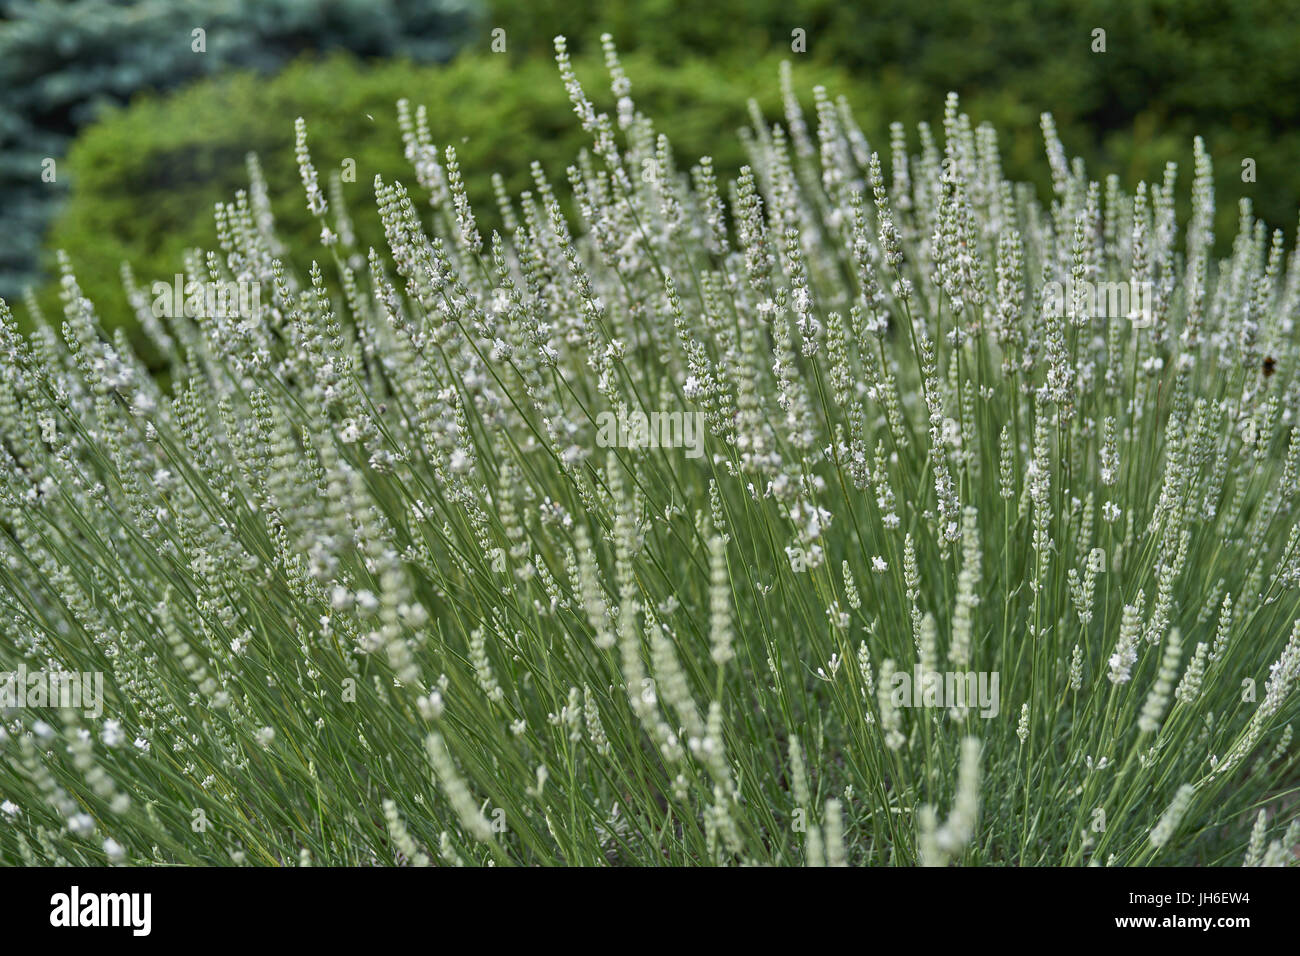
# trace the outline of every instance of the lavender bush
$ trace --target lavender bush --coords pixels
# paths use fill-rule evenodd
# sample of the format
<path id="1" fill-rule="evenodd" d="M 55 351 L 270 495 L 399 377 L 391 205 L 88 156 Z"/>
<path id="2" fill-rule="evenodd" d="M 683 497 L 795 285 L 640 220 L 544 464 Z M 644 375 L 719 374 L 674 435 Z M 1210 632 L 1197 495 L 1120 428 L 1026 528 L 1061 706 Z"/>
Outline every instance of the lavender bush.
<path id="1" fill-rule="evenodd" d="M 1196 141 L 1190 222 L 1179 228 L 1172 164 L 1158 184 L 1094 183 L 1042 120 L 1054 186 L 1050 206 L 1001 176 L 996 134 L 947 103 L 942 130 L 892 128 L 883 159 L 843 103 L 819 87 L 805 116 L 786 73 L 784 123 L 753 116 L 741 178 L 719 184 L 707 157 L 687 171 L 635 102 L 611 43 L 605 44 L 617 115 L 596 112 L 556 40 L 561 74 L 592 145 L 557 187 L 536 167 L 534 191 L 498 199 L 502 233 L 480 231 L 452 148 L 435 149 L 423 110 L 399 104 L 406 152 L 430 210 L 398 182 L 374 182 L 388 249 L 363 251 L 298 122 L 298 161 L 323 248 L 308 276 L 286 267 L 256 163 L 248 192 L 215 210 L 220 249 L 188 260 L 178 296 L 125 275 L 129 299 L 172 374 L 166 387 L 149 376 L 121 334 L 109 340 L 65 262 L 62 337 L 45 326 L 26 338 L 0 305 L 0 666 L 16 672 L 0 735 L 0 863 L 254 864 L 1289 864 L 1300 830 L 1291 797 L 1300 653 L 1300 387 L 1295 340 L 1300 264 L 1243 200 L 1231 257 L 1214 260 L 1212 160 Z M 102 701 L 16 700 L 33 679 L 101 674 Z"/>

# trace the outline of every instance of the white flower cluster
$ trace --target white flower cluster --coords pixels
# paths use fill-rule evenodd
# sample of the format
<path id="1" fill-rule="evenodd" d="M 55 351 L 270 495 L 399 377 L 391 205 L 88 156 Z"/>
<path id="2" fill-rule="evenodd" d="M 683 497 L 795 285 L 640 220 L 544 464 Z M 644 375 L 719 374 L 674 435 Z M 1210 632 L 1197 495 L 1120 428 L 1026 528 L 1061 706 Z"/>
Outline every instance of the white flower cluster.
<path id="1" fill-rule="evenodd" d="M 153 377 L 125 332 L 110 333 L 63 260 L 61 322 L 34 313 L 30 335 L 0 302 L 0 681 L 14 668 L 104 675 L 104 712 L 0 707 L 0 863 L 867 863 L 1140 863 L 1225 859 L 1235 840 L 1253 861 L 1278 860 L 1295 831 L 1284 817 L 1300 676 L 1300 259 L 1241 202 L 1236 239 L 1216 237 L 1212 158 L 1196 140 L 1190 224 L 1179 230 L 1175 166 L 1151 185 L 1092 180 L 1043 117 L 1051 197 L 1003 177 L 996 134 L 946 100 L 941 129 L 890 127 L 882 156 L 844 101 L 817 87 L 806 118 L 792 68 L 782 72 L 780 120 L 753 109 L 742 170 L 683 160 L 638 104 L 611 40 L 602 45 L 616 113 L 601 113 L 558 39 L 559 75 L 593 147 L 564 171 L 533 167 L 531 188 L 514 197 L 496 177 L 496 210 L 474 209 L 454 147 L 435 147 L 435 115 L 403 100 L 397 114 L 412 185 L 375 178 L 373 205 L 320 180 L 299 118 L 295 158 L 323 248 L 288 259 L 256 161 L 248 191 L 217 207 L 215 248 L 184 261 L 185 281 L 256 286 L 247 315 L 153 316 L 128 269 L 125 290 L 166 376 Z M 705 424 L 694 448 L 597 441 L 601 416 L 689 417 Z M 899 687 L 944 665 L 966 684 L 1001 688 L 989 708 L 915 706 Z M 1097 319 L 1078 296 L 1047 309 L 1048 290 L 1107 283 L 1154 289 L 1147 316 Z M 1262 805 L 1280 809 L 1250 832 L 1241 825 Z M 362 222 L 385 241 L 361 249 Z"/>

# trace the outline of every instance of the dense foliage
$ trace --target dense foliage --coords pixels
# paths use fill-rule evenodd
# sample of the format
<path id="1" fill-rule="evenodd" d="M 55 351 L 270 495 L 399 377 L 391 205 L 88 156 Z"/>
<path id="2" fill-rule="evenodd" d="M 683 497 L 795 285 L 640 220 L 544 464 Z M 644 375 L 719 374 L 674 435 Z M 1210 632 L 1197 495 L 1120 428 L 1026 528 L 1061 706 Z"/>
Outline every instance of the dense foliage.
<path id="1" fill-rule="evenodd" d="M 1133 191 L 1089 179 L 1043 117 L 1052 204 L 1004 178 L 996 135 L 947 101 L 941 129 L 893 127 L 888 144 L 872 144 L 844 102 L 817 88 L 807 115 L 788 87 L 779 125 L 757 118 L 742 138 L 749 163 L 725 184 L 706 160 L 688 169 L 636 104 L 637 91 L 609 48 L 614 114 L 593 107 L 559 43 L 561 75 L 591 147 L 559 186 L 538 169 L 527 192 L 499 199 L 500 233 L 480 230 L 457 147 L 434 148 L 418 93 L 400 111 L 405 153 L 433 208 L 385 176 L 372 181 L 385 244 L 365 250 L 314 165 L 306 123 L 297 124 L 296 161 L 320 242 L 305 273 L 286 263 L 260 177 L 217 213 L 218 248 L 185 262 L 190 281 L 238 287 L 238 307 L 181 309 L 148 287 L 134 297 L 143 328 L 176 372 L 165 387 L 148 374 L 122 335 L 108 336 L 65 262 L 63 327 L 24 338 L 0 308 L 0 667 L 104 675 L 103 711 L 13 709 L 0 729 L 0 862 L 491 864 L 1286 863 L 1300 836 L 1292 802 L 1300 647 L 1300 259 L 1242 203 L 1230 257 L 1213 257 L 1216 197 L 1209 153 L 1195 143 L 1190 221 L 1178 228 L 1175 167 Z M 970 675 L 989 697 L 953 697 L 952 675 Z M 1130 288 L 1128 308 L 1086 290 Z"/>
<path id="2" fill-rule="evenodd" d="M 124 260 L 148 276 L 168 269 L 183 249 L 203 244 L 211 205 L 239 186 L 245 151 L 254 150 L 265 162 L 271 196 L 286 235 L 297 238 L 311 227 L 298 205 L 281 202 L 291 185 L 282 157 L 291 146 L 287 125 L 263 121 L 266 116 L 310 115 L 322 170 L 353 156 L 362 190 L 373 174 L 398 175 L 391 102 L 410 91 L 423 90 L 435 142 L 460 144 L 472 198 L 491 222 L 491 186 L 485 171 L 500 172 L 511 190 L 524 188 L 533 159 L 557 177 L 580 145 L 561 94 L 545 80 L 552 36 L 565 31 L 576 50 L 599 55 L 598 35 L 608 30 L 628 42 L 642 100 L 689 161 L 710 153 L 720 177 L 735 176 L 743 159 L 740 143 L 729 136 L 750 95 L 757 95 L 767 118 L 775 118 L 773 98 L 762 83 L 776 58 L 791 57 L 805 90 L 820 83 L 850 94 L 865 132 L 882 139 L 891 120 L 938 122 L 943 95 L 956 89 L 973 118 L 1006 131 L 1001 153 L 1008 173 L 1051 195 L 1035 124 L 1040 111 L 1053 111 L 1063 143 L 1101 175 L 1115 173 L 1127 184 L 1160 178 L 1166 162 L 1181 160 L 1192 137 L 1200 134 L 1216 163 L 1216 186 L 1251 197 L 1258 214 L 1275 223 L 1287 222 L 1300 202 L 1300 175 L 1291 159 L 1300 149 L 1300 67 L 1288 51 L 1300 47 L 1300 22 L 1284 5 L 1092 0 L 1081 3 L 984 0 L 851 4 L 823 1 L 724 0 L 683 13 L 679 4 L 654 0 L 615 5 L 578 0 L 496 0 L 466 43 L 466 55 L 445 70 L 392 63 L 371 70 L 345 58 L 297 65 L 273 80 L 220 77 L 168 98 L 147 97 L 85 132 L 70 155 L 71 202 L 45 243 L 46 250 L 66 249 L 77 262 L 81 281 L 111 327 L 123 320 L 117 276 Z M 1227 204 L 1217 211 L 1218 254 L 1226 254 L 1236 214 Z M 356 223 L 364 245 L 375 241 L 379 224 L 363 212 Z M 1093 29 L 1106 29 L 1106 52 L 1094 52 Z M 1253 159 L 1255 183 L 1243 183 L 1241 162 Z M 804 30 L 804 54 L 791 52 L 795 29 Z M 1191 213 L 1186 196 L 1179 198 L 1181 216 Z M 49 288 L 41 297 L 50 306 L 58 300 Z"/>
<path id="3" fill-rule="evenodd" d="M 697 56 L 725 60 L 791 53 L 792 30 L 804 30 L 805 58 L 835 65 L 850 72 L 857 84 L 906 107 L 881 119 L 937 120 L 936 105 L 950 89 L 958 92 L 971 115 L 1007 131 L 1004 153 L 1009 173 L 1045 186 L 1030 122 L 1042 111 L 1052 111 L 1065 144 L 1099 170 L 1121 174 L 1127 182 L 1158 178 L 1166 161 L 1181 159 L 1192 135 L 1201 135 L 1217 163 L 1218 187 L 1241 190 L 1241 159 L 1256 159 L 1259 190 L 1250 192 L 1258 212 L 1276 223 L 1291 220 L 1300 201 L 1300 69 L 1300 6 L 1293 0 L 878 0 L 848 4 L 839 0 L 719 0 L 684 11 L 674 0 L 611 4 L 596 0 L 488 0 L 488 25 L 506 29 L 512 56 L 544 54 L 554 33 L 566 33 L 575 52 L 599 49 L 598 35 L 608 30 L 630 51 L 650 53 L 662 64 Z M 1231 235 L 1232 209 L 1225 209 L 1218 224 L 1222 234 Z M 1105 30 L 1105 53 L 1095 52 L 1093 30 Z"/>

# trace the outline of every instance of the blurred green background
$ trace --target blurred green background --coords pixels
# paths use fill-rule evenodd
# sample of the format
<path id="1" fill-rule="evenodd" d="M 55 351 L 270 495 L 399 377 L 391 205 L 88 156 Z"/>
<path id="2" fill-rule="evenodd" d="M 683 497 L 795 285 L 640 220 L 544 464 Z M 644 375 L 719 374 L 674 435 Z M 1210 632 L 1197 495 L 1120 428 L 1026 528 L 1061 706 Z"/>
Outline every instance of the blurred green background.
<path id="1" fill-rule="evenodd" d="M 272 74 L 305 50 L 347 50 L 366 57 L 403 56 L 427 63 L 447 60 L 476 34 L 482 11 L 475 0 L 0 0 L 0 296 L 12 297 L 37 275 L 42 237 L 66 200 L 69 174 L 61 162 L 71 141 L 87 126 L 142 90 L 165 90 L 237 68 Z"/>
<path id="2" fill-rule="evenodd" d="M 1192 136 L 1202 134 L 1216 164 L 1220 241 L 1226 249 L 1242 195 L 1271 226 L 1293 230 L 1300 196 L 1300 3 L 1256 0 L 876 0 L 866 5 L 833 0 L 719 0 L 696 7 L 660 0 L 632 0 L 616 5 L 590 0 L 212 0 L 50 1 L 0 4 L 0 126 L 5 158 L 0 173 L 0 243 L 18 244 L 29 261 L 0 244 L 0 295 L 32 283 L 46 308 L 58 308 L 49 277 L 54 249 L 65 248 L 107 325 L 129 323 L 118 268 L 130 260 L 142 284 L 174 274 L 186 248 L 214 246 L 211 206 L 247 185 L 246 152 L 259 154 L 281 230 L 307 258 L 316 248 L 293 157 L 293 118 L 307 118 L 313 159 L 322 173 L 354 158 L 358 176 L 343 188 L 362 245 L 382 241 L 372 206 L 373 176 L 415 181 L 401 151 L 394 104 L 401 96 L 428 108 L 434 143 L 455 145 L 482 226 L 497 225 L 489 175 L 500 172 L 513 192 L 527 187 L 532 159 L 557 183 L 585 143 L 553 64 L 553 36 L 565 34 L 589 93 L 603 109 L 613 108 L 600 60 L 599 35 L 609 31 L 619 45 L 637 104 L 671 137 L 682 169 L 707 153 L 725 179 L 745 160 L 734 131 L 747 123 L 746 101 L 754 96 L 767 116 L 779 120 L 778 63 L 787 58 L 806 104 L 814 84 L 846 96 L 873 148 L 886 147 L 889 122 L 917 120 L 940 121 L 945 93 L 955 89 L 975 121 L 998 127 L 1007 176 L 1034 182 L 1048 195 L 1038 114 L 1052 111 L 1067 150 L 1086 159 L 1093 179 L 1116 172 L 1127 187 L 1160 178 L 1166 161 L 1177 161 L 1184 193 L 1190 179 Z M 40 183 L 40 155 L 60 155 L 58 188 Z M 190 28 L 207 23 L 209 54 L 190 53 Z M 1241 160 L 1256 160 L 1257 182 L 1242 183 Z M 95 40 L 93 16 L 113 24 L 112 34 Z M 805 31 L 806 53 L 791 52 L 794 30 Z M 504 29 L 505 53 L 492 51 L 495 29 Z M 1096 29 L 1105 30 L 1105 53 L 1093 51 Z M 33 208 L 29 195 L 61 198 Z"/>

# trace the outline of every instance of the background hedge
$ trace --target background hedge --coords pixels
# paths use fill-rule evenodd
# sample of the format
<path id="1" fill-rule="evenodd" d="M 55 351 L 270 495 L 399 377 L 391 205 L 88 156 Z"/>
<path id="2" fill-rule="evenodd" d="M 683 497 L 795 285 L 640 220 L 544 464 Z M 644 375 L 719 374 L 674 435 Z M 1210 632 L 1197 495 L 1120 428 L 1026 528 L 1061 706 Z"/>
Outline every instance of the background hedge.
<path id="1" fill-rule="evenodd" d="M 248 185 L 245 153 L 258 154 L 281 230 L 291 248 L 319 254 L 318 227 L 308 212 L 294 157 L 294 117 L 306 117 L 313 160 L 323 179 L 348 157 L 356 161 L 356 182 L 341 185 L 361 245 L 384 243 L 372 196 L 374 175 L 400 180 L 422 197 L 402 150 L 394 102 L 403 97 L 426 106 L 437 146 L 454 145 L 484 233 L 498 224 L 490 174 L 499 171 L 514 194 L 531 186 L 530 164 L 536 159 L 557 186 L 589 140 L 578 125 L 554 63 L 536 58 L 516 63 L 506 57 L 462 58 L 441 69 L 398 61 L 368 67 L 343 54 L 320 61 L 301 60 L 270 80 L 250 73 L 230 74 L 195 85 L 173 96 L 140 98 L 130 109 L 117 111 L 77 140 L 67 159 L 73 180 L 69 202 L 52 230 L 48 246 L 68 251 L 82 285 L 111 326 L 126 320 L 119 264 L 129 260 L 141 282 L 174 275 L 186 249 L 215 247 L 212 206 Z M 708 153 L 722 172 L 733 175 L 746 160 L 731 131 L 747 124 L 747 101 L 752 95 L 769 118 L 781 115 L 777 56 L 724 66 L 695 58 L 665 70 L 642 55 L 624 58 L 638 106 L 652 114 L 672 140 L 683 170 Z M 796 83 L 806 96 L 817 82 L 835 92 L 851 85 L 847 72 L 811 63 L 796 65 Z M 613 109 L 603 65 L 589 58 L 576 64 L 594 99 Z M 48 307 L 58 308 L 52 284 L 41 298 Z"/>
<path id="2" fill-rule="evenodd" d="M 344 188 L 362 243 L 381 242 L 370 189 L 375 172 L 414 184 L 401 152 L 393 103 L 402 96 L 427 105 L 436 143 L 456 145 L 482 223 L 495 223 L 489 174 L 500 171 L 513 191 L 527 187 L 533 158 L 557 181 L 587 141 L 572 114 L 552 61 L 554 34 L 568 35 L 591 96 L 612 109 L 598 50 L 600 33 L 610 31 L 619 43 L 637 102 L 672 137 L 682 166 L 710 153 L 725 178 L 745 160 L 731 130 L 746 123 L 746 100 L 755 96 L 769 118 L 779 117 L 777 64 L 791 59 L 802 97 L 818 82 L 848 97 L 869 139 L 882 147 L 891 120 L 939 122 L 945 92 L 956 89 L 972 118 L 998 126 L 1007 175 L 1048 187 L 1038 116 L 1050 109 L 1068 150 L 1087 159 L 1094 179 L 1116 172 L 1128 186 L 1161 178 L 1166 161 L 1177 161 L 1183 182 L 1190 176 L 1191 139 L 1202 134 L 1217 166 L 1220 249 L 1235 229 L 1237 197 L 1248 196 L 1269 225 L 1292 229 L 1300 196 L 1300 132 L 1295 121 L 1300 110 L 1300 21 L 1295 3 L 1140 0 L 963 0 L 881 0 L 867 6 L 817 0 L 722 0 L 684 12 L 679 4 L 656 0 L 609 5 L 591 0 L 493 0 L 456 61 L 439 68 L 400 60 L 367 65 L 349 56 L 301 59 L 272 79 L 245 73 L 208 78 L 170 96 L 142 95 L 84 131 L 66 159 L 72 197 L 46 242 L 46 254 L 64 247 L 111 325 L 126 319 L 117 273 L 123 259 L 134 263 L 142 279 L 176 272 L 184 248 L 213 246 L 212 204 L 246 185 L 245 152 L 259 153 L 285 233 L 302 239 L 315 232 L 304 206 L 292 153 L 292 118 L 306 116 L 317 168 L 332 169 L 346 156 L 357 161 L 357 182 Z M 791 30 L 806 30 L 807 53 L 791 52 Z M 1256 160 L 1257 183 L 1241 182 L 1241 160 Z M 492 53 L 493 29 L 505 29 L 506 53 Z M 1106 29 L 1106 53 L 1094 53 L 1092 30 Z"/>

